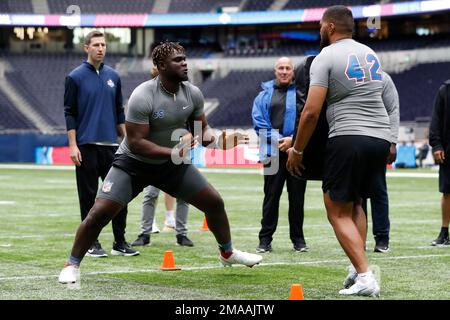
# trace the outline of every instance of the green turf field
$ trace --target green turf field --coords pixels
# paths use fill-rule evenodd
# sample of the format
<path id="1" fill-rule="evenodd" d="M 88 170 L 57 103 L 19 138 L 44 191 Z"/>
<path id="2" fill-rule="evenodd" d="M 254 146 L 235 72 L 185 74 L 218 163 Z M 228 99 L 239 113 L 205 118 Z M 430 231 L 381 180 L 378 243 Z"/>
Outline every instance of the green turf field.
<path id="1" fill-rule="evenodd" d="M 74 290 L 58 283 L 57 277 L 69 253 L 79 221 L 79 214 L 74 171 L 26 170 L 0 169 L 0 299 L 182 299 L 186 300 L 209 299 L 264 299 L 284 300 L 288 299 L 291 283 L 302 283 L 305 299 L 343 299 L 338 293 L 346 273 L 347 260 L 335 237 L 324 210 L 319 182 L 309 182 L 306 196 L 304 230 L 310 253 L 293 253 L 289 238 L 287 218 L 287 198 L 285 193 L 281 201 L 279 227 L 274 237 L 272 253 L 264 255 L 263 263 L 251 269 L 243 267 L 224 268 L 219 265 L 217 248 L 212 233 L 201 231 L 203 214 L 191 208 L 189 219 L 189 236 L 196 245 L 192 248 L 175 246 L 175 233 L 163 233 L 152 235 L 151 246 L 141 249 L 141 255 L 136 257 L 110 257 L 102 259 L 85 258 L 83 262 L 81 288 Z M 368 237 L 368 262 L 381 273 L 381 299 L 450 299 L 449 283 L 450 275 L 450 247 L 436 248 L 428 246 L 440 230 L 440 195 L 437 191 L 437 178 L 388 178 L 391 213 L 391 252 L 387 254 L 373 253 L 373 236 Z M 224 198 L 232 230 L 233 244 L 239 249 L 253 252 L 258 243 L 262 198 L 262 176 L 257 174 L 232 174 L 206 173 L 207 177 Z M 131 243 L 138 235 L 142 195 L 129 205 L 127 240 Z M 164 250 L 173 249 L 176 265 L 183 269 L 174 273 L 160 271 Z M 109 253 L 112 243 L 111 225 L 107 225 L 99 238 L 105 250 Z M 158 224 L 162 228 L 164 205 L 161 197 L 157 213 Z M 352 297 L 346 299 L 365 299 Z"/>

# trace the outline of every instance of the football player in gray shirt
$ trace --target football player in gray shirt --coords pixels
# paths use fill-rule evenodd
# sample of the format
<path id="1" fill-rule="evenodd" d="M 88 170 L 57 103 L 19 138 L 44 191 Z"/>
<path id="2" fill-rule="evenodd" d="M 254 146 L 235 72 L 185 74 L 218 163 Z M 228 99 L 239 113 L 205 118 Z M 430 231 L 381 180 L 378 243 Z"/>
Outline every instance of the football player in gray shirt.
<path id="1" fill-rule="evenodd" d="M 77 283 L 80 276 L 79 265 L 87 250 L 97 237 L 101 230 L 121 209 L 141 192 L 146 186 L 151 185 L 191 204 L 204 213 L 209 227 L 219 246 L 219 258 L 223 265 L 241 264 L 251 267 L 263 260 L 260 255 L 244 252 L 233 248 L 228 220 L 222 197 L 201 174 L 195 166 L 185 161 L 180 161 L 197 142 L 198 137 L 194 137 L 184 129 L 187 123 L 199 137 L 203 146 L 219 148 L 225 150 L 230 149 L 239 144 L 248 142 L 248 137 L 238 132 L 228 134 L 224 131 L 218 137 L 208 125 L 203 109 L 203 96 L 197 87 L 188 82 L 186 58 L 184 48 L 177 43 L 166 42 L 156 46 L 152 53 L 153 62 L 158 68 L 159 76 L 140 85 L 134 90 L 130 98 L 125 122 L 127 135 L 116 154 L 113 165 L 97 195 L 96 202 L 78 229 L 69 259 L 59 276 L 59 283 Z"/>
<path id="2" fill-rule="evenodd" d="M 368 47 L 353 40 L 352 36 L 354 25 L 352 12 L 346 6 L 332 6 L 325 11 L 320 23 L 321 44 L 322 50 L 312 63 L 310 73 L 310 87 L 306 103 L 300 119 L 295 143 L 289 151 L 287 167 L 292 174 L 301 176 L 303 152 L 315 128 L 324 100 L 327 99 L 327 120 L 329 124 L 329 137 L 327 141 L 322 188 L 328 217 L 340 244 L 354 267 L 344 284 L 346 288 L 338 292 L 343 295 L 379 296 L 380 289 L 373 273 L 369 269 L 368 261 L 364 251 L 366 230 L 366 218 L 361 206 L 361 198 L 370 198 L 372 182 L 376 175 L 383 174 L 390 145 L 391 135 L 389 117 L 382 100 L 382 69 L 377 55 Z"/>

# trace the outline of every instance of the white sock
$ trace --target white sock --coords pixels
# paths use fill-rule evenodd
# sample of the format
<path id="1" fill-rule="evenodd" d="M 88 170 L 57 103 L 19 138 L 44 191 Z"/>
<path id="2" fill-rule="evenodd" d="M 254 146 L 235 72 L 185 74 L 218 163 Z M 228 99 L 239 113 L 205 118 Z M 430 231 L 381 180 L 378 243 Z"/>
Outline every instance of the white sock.
<path id="1" fill-rule="evenodd" d="M 174 225 L 175 221 L 174 216 L 174 210 L 171 210 L 166 212 L 166 224 L 173 225 Z"/>
<path id="2" fill-rule="evenodd" d="M 166 218 L 173 218 L 174 214 L 174 210 L 169 210 L 171 211 L 167 211 L 166 214 Z"/>
<path id="3" fill-rule="evenodd" d="M 368 271 L 364 273 L 358 273 L 358 277 L 361 281 L 365 282 L 372 278 L 373 278 L 373 274 L 372 271 Z"/>

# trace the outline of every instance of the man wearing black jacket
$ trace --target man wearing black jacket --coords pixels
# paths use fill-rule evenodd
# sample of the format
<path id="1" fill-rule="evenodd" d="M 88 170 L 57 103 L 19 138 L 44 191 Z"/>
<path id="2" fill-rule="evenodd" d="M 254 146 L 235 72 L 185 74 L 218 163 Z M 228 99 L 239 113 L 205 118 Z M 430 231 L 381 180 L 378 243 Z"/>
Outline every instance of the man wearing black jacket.
<path id="1" fill-rule="evenodd" d="M 323 176 L 323 169 L 325 154 L 325 148 L 328 137 L 329 126 L 326 117 L 326 102 L 325 102 L 319 117 L 316 128 L 313 133 L 309 144 L 305 149 L 305 153 L 303 161 L 305 169 L 304 168 L 303 177 L 307 180 L 316 180 L 321 181 Z M 310 55 L 301 60 L 301 61 L 295 68 L 295 81 L 297 92 L 297 99 L 300 106 L 294 130 L 293 141 L 295 141 L 298 128 L 298 122 L 302 111 L 305 104 L 308 93 L 310 81 L 310 68 L 312 63 L 316 56 L 314 55 Z"/>
<path id="2" fill-rule="evenodd" d="M 450 131 L 449 132 L 450 124 L 450 78 L 440 87 L 435 99 L 432 117 L 430 126 L 429 143 L 432 148 L 433 156 L 437 164 L 439 164 L 439 191 L 444 194 L 441 201 L 442 219 L 442 226 L 438 237 L 430 245 L 435 246 L 450 245 L 449 235 L 448 230 L 450 218 L 450 164 L 446 157 L 449 153 Z"/>

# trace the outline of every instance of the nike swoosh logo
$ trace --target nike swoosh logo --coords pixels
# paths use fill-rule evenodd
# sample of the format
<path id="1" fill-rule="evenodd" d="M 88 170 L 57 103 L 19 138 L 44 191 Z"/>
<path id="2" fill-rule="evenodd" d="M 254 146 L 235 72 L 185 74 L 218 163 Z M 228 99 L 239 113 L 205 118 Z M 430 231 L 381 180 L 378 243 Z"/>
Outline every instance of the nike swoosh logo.
<path id="1" fill-rule="evenodd" d="M 184 106 L 182 109 L 184 110 L 190 107 L 191 106 Z"/>

